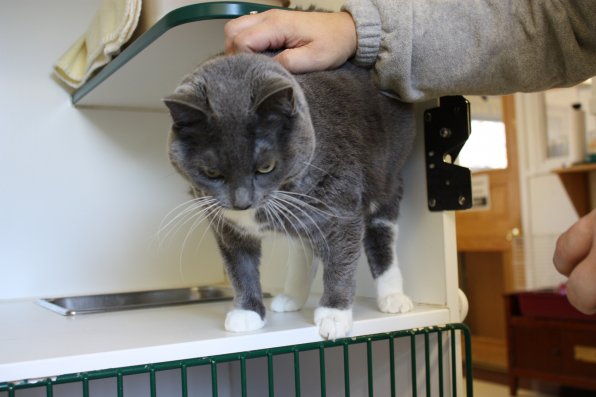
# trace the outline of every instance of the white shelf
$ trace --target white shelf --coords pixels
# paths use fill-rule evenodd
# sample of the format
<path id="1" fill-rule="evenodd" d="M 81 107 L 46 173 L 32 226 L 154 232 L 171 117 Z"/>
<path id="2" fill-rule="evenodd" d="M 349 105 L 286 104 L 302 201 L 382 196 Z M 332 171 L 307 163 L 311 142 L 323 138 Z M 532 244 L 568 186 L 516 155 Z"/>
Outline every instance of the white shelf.
<path id="1" fill-rule="evenodd" d="M 267 324 L 263 329 L 249 333 L 231 333 L 223 330 L 223 319 L 232 302 L 220 302 L 86 315 L 74 317 L 63 317 L 37 305 L 34 301 L 0 302 L 0 316 L 3 320 L 0 330 L 0 382 L 40 379 L 59 375 L 201 357 L 320 341 L 317 328 L 313 324 L 313 312 L 319 297 L 312 297 L 301 311 L 289 313 L 267 313 Z M 397 315 L 382 314 L 377 310 L 375 299 L 359 298 L 354 308 L 354 326 L 351 336 L 359 336 L 449 323 L 450 315 L 446 308 L 430 306 L 417 306 L 412 313 Z"/>

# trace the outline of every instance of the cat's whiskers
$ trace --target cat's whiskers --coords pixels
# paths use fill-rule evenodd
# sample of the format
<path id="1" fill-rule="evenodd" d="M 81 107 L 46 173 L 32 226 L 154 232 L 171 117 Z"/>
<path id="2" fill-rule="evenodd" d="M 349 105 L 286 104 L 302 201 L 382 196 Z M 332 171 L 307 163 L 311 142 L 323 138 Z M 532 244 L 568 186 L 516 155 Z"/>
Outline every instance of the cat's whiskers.
<path id="1" fill-rule="evenodd" d="M 199 226 L 203 223 L 205 219 L 209 219 L 212 214 L 218 210 L 218 203 L 214 203 L 203 209 L 198 213 L 193 216 L 194 220 L 192 224 L 188 230 L 182 244 L 182 248 L 184 248 L 187 242 L 190 237 Z M 210 226 L 213 219 L 212 219 L 209 224 Z"/>
<path id="2" fill-rule="evenodd" d="M 326 175 L 333 177 L 330 173 L 323 169 L 319 167 L 314 165 L 310 162 L 303 161 L 303 165 L 304 163 L 305 165 L 313 168 L 321 172 Z"/>
<path id="3" fill-rule="evenodd" d="M 184 217 L 181 217 L 177 225 L 169 230 L 165 237 L 166 240 L 170 235 L 174 235 L 178 233 L 184 226 L 190 223 L 194 224 L 198 218 L 199 222 L 204 216 L 205 213 L 213 206 L 217 203 L 210 203 L 212 204 L 197 205 L 187 211 Z"/>
<path id="4" fill-rule="evenodd" d="M 324 233 L 323 233 L 315 219 L 311 216 L 302 208 L 298 205 L 273 195 L 273 199 L 281 209 L 292 217 L 302 228 L 312 247 L 320 245 L 315 243 L 315 240 L 310 229 L 294 211 L 298 211 L 308 219 L 314 225 L 320 236 L 325 248 L 329 251 L 329 247 Z M 293 221 L 286 216 L 286 217 L 295 229 L 297 234 L 300 235 L 300 233 Z M 290 205 L 293 208 L 289 208 Z"/>
<path id="5" fill-rule="evenodd" d="M 266 203 L 265 207 L 266 211 L 271 213 L 272 218 L 274 217 L 277 222 L 283 230 L 284 232 L 287 236 L 291 236 L 291 235 L 287 229 L 283 220 L 280 216 L 280 212 L 283 217 L 283 212 L 278 211 L 278 209 L 275 203 L 270 200 L 267 200 Z M 275 226 L 275 222 L 272 222 L 272 225 L 274 232 L 276 228 Z M 295 230 L 297 234 L 299 230 L 294 229 Z M 287 219 L 288 218 L 284 216 L 284 218 L 286 218 Z"/>
<path id="6" fill-rule="evenodd" d="M 272 209 L 270 204 L 267 200 L 262 208 L 264 211 L 267 219 L 267 223 L 271 226 L 271 230 L 273 237 L 273 241 L 271 245 L 271 249 L 274 249 L 277 243 L 278 234 L 276 230 L 275 222 L 277 217 L 277 221 L 281 226 L 284 229 L 285 235 L 290 236 L 285 227 L 285 226 L 281 220 L 279 220 L 278 216 L 273 207 Z M 286 260 L 286 266 L 288 265 L 290 258 L 291 250 L 293 249 L 293 245 L 290 245 L 290 250 L 287 251 Z"/>
<path id="7" fill-rule="evenodd" d="M 205 196 L 191 199 L 178 205 L 164 216 L 155 235 L 156 240 L 158 240 L 158 247 L 161 249 L 171 236 L 176 235 L 183 226 L 190 224 L 185 236 L 180 247 L 179 260 L 179 272 L 181 279 L 184 279 L 183 268 L 183 260 L 185 249 L 190 237 L 201 224 L 215 212 L 220 210 L 219 202 L 213 197 L 209 196 Z M 201 244 L 202 238 L 197 246 Z"/>
<path id="8" fill-rule="evenodd" d="M 302 247 L 303 253 L 306 255 L 307 250 L 303 240 L 302 235 L 290 217 L 286 214 L 288 213 L 293 216 L 297 219 L 295 215 L 284 206 L 280 203 L 274 202 L 276 201 L 272 198 L 266 203 L 270 207 L 277 218 L 285 233 L 288 237 L 293 236 L 288 231 L 283 221 L 279 215 L 280 215 L 287 220 L 294 230 L 299 240 Z M 305 230 L 311 246 L 314 244 L 309 233 Z M 288 262 L 290 253 L 288 250 L 288 256 L 286 262 Z M 290 250 L 292 246 L 290 243 Z M 304 223 L 303 226 L 304 229 Z"/>
<path id="9" fill-rule="evenodd" d="M 311 265 L 314 261 L 315 252 L 312 248 L 310 249 L 306 249 L 300 233 L 297 232 L 300 242 L 302 246 L 302 251 L 306 261 L 307 260 L 310 259 Z M 283 191 L 274 191 L 272 195 L 285 195 L 289 198 L 294 198 L 286 195 L 294 193 L 295 192 Z M 311 247 L 313 246 L 313 242 L 309 234 L 309 240 Z M 311 197 L 300 193 L 295 193 L 296 195 L 300 196 Z M 289 261 L 290 252 L 288 250 L 288 256 L 287 261 Z M 310 258 L 307 258 L 307 253 L 310 252 Z M 318 209 L 313 206 L 310 206 L 314 209 Z M 282 222 L 280 222 L 284 228 L 285 229 Z M 293 243 L 290 247 L 294 247 Z M 312 199 L 317 200 L 316 197 Z M 325 204 L 321 200 L 321 203 Z M 289 235 L 286 230 L 286 234 Z M 313 270 L 311 267 L 311 271 Z"/>
<path id="10" fill-rule="evenodd" d="M 200 213 L 193 216 L 194 220 L 192 225 L 187 232 L 185 237 L 183 240 L 179 256 L 179 271 L 182 278 L 183 278 L 183 259 L 186 246 L 188 241 L 194 233 L 197 228 L 207 219 L 211 219 L 208 225 L 204 230 L 203 233 L 198 243 L 196 244 L 195 249 L 201 246 L 203 240 L 207 232 L 210 228 L 216 217 L 220 214 L 222 209 L 217 201 L 209 205 L 205 208 L 200 211 Z"/>
<path id="11" fill-rule="evenodd" d="M 311 241 L 311 246 L 314 242 L 312 236 L 307 227 L 300 219 L 291 209 L 287 207 L 289 205 L 302 214 L 312 223 L 318 232 L 322 240 L 325 245 L 325 247 L 329 252 L 329 246 L 325 235 L 319 226 L 316 220 L 308 213 L 306 209 L 309 209 L 308 204 L 301 200 L 295 198 L 291 201 L 279 196 L 273 195 L 273 198 L 277 203 L 282 205 L 301 225 L 307 234 L 310 241 Z M 302 204 L 305 208 L 301 206 Z"/>
<path id="12" fill-rule="evenodd" d="M 166 228 L 173 222 L 182 215 L 188 211 L 192 211 L 194 206 L 201 206 L 208 203 L 215 201 L 215 199 L 209 196 L 205 197 L 195 198 L 188 200 L 178 205 L 173 209 L 166 214 L 162 220 L 159 227 L 159 231 Z M 166 223 L 166 220 L 178 211 L 178 213 L 174 216 Z M 187 206 L 187 208 L 181 211 L 180 210 L 183 206 Z"/>
<path id="13" fill-rule="evenodd" d="M 216 200 L 210 197 L 202 197 L 200 198 L 195 198 L 187 201 L 177 206 L 167 214 L 164 217 L 156 234 L 156 238 L 158 241 L 158 245 L 161 246 L 168 238 L 171 234 L 175 234 L 178 230 L 196 216 L 196 210 L 200 210 L 216 201 Z M 177 212 L 179 212 L 174 216 L 168 220 L 172 215 Z"/>
<path id="14" fill-rule="evenodd" d="M 220 233 L 221 235 L 222 222 L 224 218 L 223 211 L 224 211 L 223 207 L 220 207 L 219 210 L 216 215 L 217 217 L 217 223 L 215 227 L 215 228 L 219 235 Z"/>
<path id="15" fill-rule="evenodd" d="M 154 237 L 157 241 L 160 248 L 162 244 L 165 240 L 165 235 L 164 237 L 162 233 L 171 231 L 170 227 L 174 227 L 172 226 L 175 225 L 192 210 L 196 204 L 196 199 L 191 199 L 180 204 L 170 211 L 163 217 L 157 230 Z M 179 209 L 186 206 L 187 207 L 182 210 Z M 171 215 L 175 214 L 175 216 Z"/>
<path id="16" fill-rule="evenodd" d="M 275 192 L 276 195 L 280 195 L 288 199 L 321 215 L 327 217 L 332 217 L 340 219 L 351 219 L 351 217 L 346 217 L 338 214 L 323 201 L 317 198 L 310 195 L 301 193 L 281 190 Z M 328 209 L 328 211 L 319 208 L 305 201 L 304 199 L 312 200 L 319 204 Z"/>

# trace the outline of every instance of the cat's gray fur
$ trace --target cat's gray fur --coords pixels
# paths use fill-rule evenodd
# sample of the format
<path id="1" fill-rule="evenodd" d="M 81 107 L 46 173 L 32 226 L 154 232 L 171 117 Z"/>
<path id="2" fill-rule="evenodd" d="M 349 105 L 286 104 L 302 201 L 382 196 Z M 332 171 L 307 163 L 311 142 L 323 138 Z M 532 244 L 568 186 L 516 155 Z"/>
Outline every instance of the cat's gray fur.
<path id="1" fill-rule="evenodd" d="M 330 338 L 345 336 L 351 327 L 351 311 L 355 290 L 355 270 L 363 243 L 373 277 L 378 280 L 390 273 L 379 288 L 379 299 L 397 299 L 397 303 L 378 303 L 383 311 L 395 312 L 411 310 L 411 302 L 402 294 L 401 277 L 395 255 L 396 224 L 402 192 L 401 169 L 410 151 L 414 135 L 412 107 L 380 94 L 375 86 L 368 71 L 348 63 L 337 70 L 298 75 L 292 75 L 267 55 L 239 54 L 232 56 L 218 56 L 202 64 L 184 79 L 173 95 L 164 99 L 174 121 L 170 137 L 170 158 L 173 165 L 189 182 L 194 196 L 214 198 L 217 204 L 205 211 L 223 256 L 227 273 L 235 292 L 236 319 L 226 319 L 226 328 L 237 332 L 262 327 L 265 316 L 259 277 L 261 234 L 268 231 L 283 233 L 308 243 L 323 265 L 324 292 L 315 316 L 322 336 Z M 305 297 L 289 293 L 283 298 L 296 301 L 277 310 L 295 310 L 304 303 Z M 248 215 L 256 226 L 252 228 L 233 220 Z"/>

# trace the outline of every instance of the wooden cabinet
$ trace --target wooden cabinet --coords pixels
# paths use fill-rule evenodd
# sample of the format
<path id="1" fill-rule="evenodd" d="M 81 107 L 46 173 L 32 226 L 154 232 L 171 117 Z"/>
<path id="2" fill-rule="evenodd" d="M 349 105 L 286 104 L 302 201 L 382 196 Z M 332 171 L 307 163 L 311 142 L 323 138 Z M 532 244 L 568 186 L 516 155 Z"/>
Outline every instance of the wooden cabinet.
<path id="1" fill-rule="evenodd" d="M 590 201 L 590 190 L 589 173 L 596 171 L 596 163 L 586 163 L 565 168 L 561 168 L 553 170 L 559 177 L 575 209 L 580 217 L 589 213 L 592 207 Z"/>
<path id="2" fill-rule="evenodd" d="M 510 294 L 505 297 L 506 309 L 509 375 L 510 395 L 515 396 L 518 388 L 519 378 L 524 377 L 540 379 L 570 386 L 596 390 L 596 318 L 589 318 L 581 319 L 579 314 L 573 313 L 569 316 L 563 315 L 558 317 L 554 314 L 549 318 L 524 313 L 520 300 L 521 294 Z"/>

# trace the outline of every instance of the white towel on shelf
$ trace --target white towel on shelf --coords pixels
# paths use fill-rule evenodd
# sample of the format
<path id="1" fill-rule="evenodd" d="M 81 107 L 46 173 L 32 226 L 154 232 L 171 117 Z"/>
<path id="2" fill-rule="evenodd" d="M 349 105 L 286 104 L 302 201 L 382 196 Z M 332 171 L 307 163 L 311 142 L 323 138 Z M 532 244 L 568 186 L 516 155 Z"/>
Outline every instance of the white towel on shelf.
<path id="1" fill-rule="evenodd" d="M 107 64 L 114 55 L 118 54 L 122 46 L 129 40 L 137 26 L 141 9 L 142 0 L 102 0 L 99 8 L 86 32 L 61 56 L 54 66 L 54 74 L 72 88 L 78 88 L 85 82 L 96 69 Z"/>

